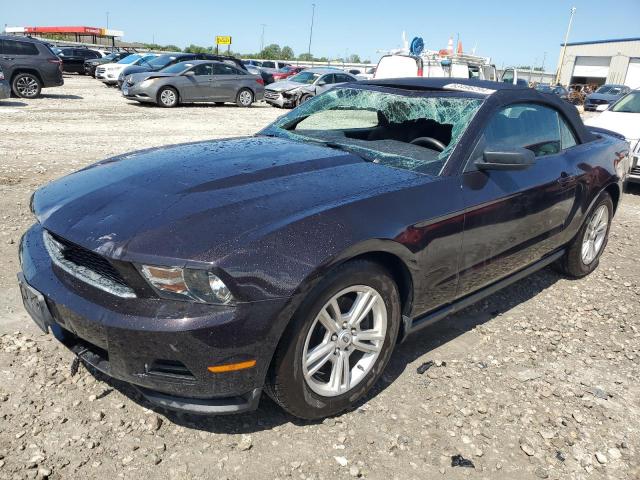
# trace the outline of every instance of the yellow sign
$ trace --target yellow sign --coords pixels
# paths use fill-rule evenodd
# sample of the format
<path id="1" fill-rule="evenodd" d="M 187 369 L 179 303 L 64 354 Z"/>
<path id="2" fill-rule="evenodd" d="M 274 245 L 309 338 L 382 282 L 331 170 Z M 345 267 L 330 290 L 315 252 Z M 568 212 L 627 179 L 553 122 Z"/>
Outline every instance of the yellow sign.
<path id="1" fill-rule="evenodd" d="M 230 36 L 216 36 L 216 44 L 219 45 L 231 45 L 232 43 L 232 37 Z"/>

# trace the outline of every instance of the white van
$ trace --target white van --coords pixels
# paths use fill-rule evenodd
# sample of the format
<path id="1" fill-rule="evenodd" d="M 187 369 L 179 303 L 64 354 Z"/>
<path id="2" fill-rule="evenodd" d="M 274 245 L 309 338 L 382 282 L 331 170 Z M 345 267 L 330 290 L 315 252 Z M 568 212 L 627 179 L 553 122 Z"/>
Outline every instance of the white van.
<path id="1" fill-rule="evenodd" d="M 379 61 L 375 73 L 374 78 L 378 79 L 387 78 L 420 77 L 442 77 L 465 78 L 477 78 L 487 80 L 498 80 L 495 66 L 488 63 L 484 57 L 462 56 L 456 56 L 452 58 L 427 58 L 420 56 L 401 54 L 384 55 Z"/>

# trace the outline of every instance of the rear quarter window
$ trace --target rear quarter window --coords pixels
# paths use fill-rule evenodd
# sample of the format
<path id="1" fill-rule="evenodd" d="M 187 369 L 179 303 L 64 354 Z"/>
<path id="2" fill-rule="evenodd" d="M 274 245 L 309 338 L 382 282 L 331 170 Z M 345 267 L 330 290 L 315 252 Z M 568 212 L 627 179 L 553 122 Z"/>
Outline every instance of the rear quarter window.
<path id="1" fill-rule="evenodd" d="M 39 52 L 35 44 L 28 42 L 8 40 L 3 40 L 2 43 L 3 43 L 2 52 L 5 55 L 38 55 Z"/>

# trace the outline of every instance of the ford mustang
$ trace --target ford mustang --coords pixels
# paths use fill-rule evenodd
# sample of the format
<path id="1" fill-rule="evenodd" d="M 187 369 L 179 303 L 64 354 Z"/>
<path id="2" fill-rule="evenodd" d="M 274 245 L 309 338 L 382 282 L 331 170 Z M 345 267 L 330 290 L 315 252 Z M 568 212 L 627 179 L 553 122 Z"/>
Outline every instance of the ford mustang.
<path id="1" fill-rule="evenodd" d="M 185 144 L 136 152 L 105 160 L 36 190 L 30 205 L 37 221 L 21 238 L 19 280 L 26 309 L 43 331 L 52 333 L 91 367 L 138 387 L 151 403 L 165 408 L 205 414 L 233 413 L 257 408 L 263 390 L 293 416 L 316 419 L 343 411 L 362 398 L 379 379 L 395 347 L 406 336 L 550 264 L 572 278 L 587 275 L 598 266 L 628 170 L 628 144 L 604 130 L 587 130 L 573 107 L 554 96 L 518 86 L 475 80 L 415 78 L 365 81 L 336 87 L 307 101 L 252 137 Z"/>

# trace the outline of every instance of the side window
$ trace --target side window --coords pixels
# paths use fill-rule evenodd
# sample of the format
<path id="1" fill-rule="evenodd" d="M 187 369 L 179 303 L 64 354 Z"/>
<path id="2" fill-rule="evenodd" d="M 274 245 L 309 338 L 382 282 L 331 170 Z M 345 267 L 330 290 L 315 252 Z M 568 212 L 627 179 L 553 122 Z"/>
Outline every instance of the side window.
<path id="1" fill-rule="evenodd" d="M 559 114 L 559 118 L 561 141 L 561 147 L 563 151 L 574 146 L 578 143 L 577 142 L 574 134 L 563 118 Z"/>
<path id="2" fill-rule="evenodd" d="M 201 64 L 199 65 L 198 65 L 192 69 L 194 72 L 196 76 L 208 76 L 213 74 L 213 69 L 211 64 Z"/>
<path id="3" fill-rule="evenodd" d="M 502 82 L 507 83 L 513 83 L 514 75 L 513 70 L 505 70 L 502 77 Z"/>
<path id="4" fill-rule="evenodd" d="M 266 61 L 262 63 L 262 66 L 266 68 L 276 68 L 275 65 L 275 63 L 271 61 Z"/>
<path id="5" fill-rule="evenodd" d="M 214 64 L 213 67 L 213 74 L 216 75 L 235 75 L 236 73 L 235 69 L 232 67 L 228 65 L 224 64 Z"/>
<path id="6" fill-rule="evenodd" d="M 331 84 L 335 83 L 335 75 L 333 74 L 326 74 L 328 75 L 324 75 L 318 82 L 318 83 L 323 82 L 326 84 Z"/>
<path id="7" fill-rule="evenodd" d="M 10 40 L 4 40 L 3 54 L 8 55 L 38 55 L 38 51 L 36 46 L 31 43 L 27 42 L 16 41 Z"/>
<path id="8" fill-rule="evenodd" d="M 530 150 L 538 157 L 557 154 L 561 151 L 560 116 L 556 110 L 536 104 L 515 104 L 504 108 L 495 115 L 486 127 L 484 134 L 487 147 L 504 149 L 525 148 Z"/>

